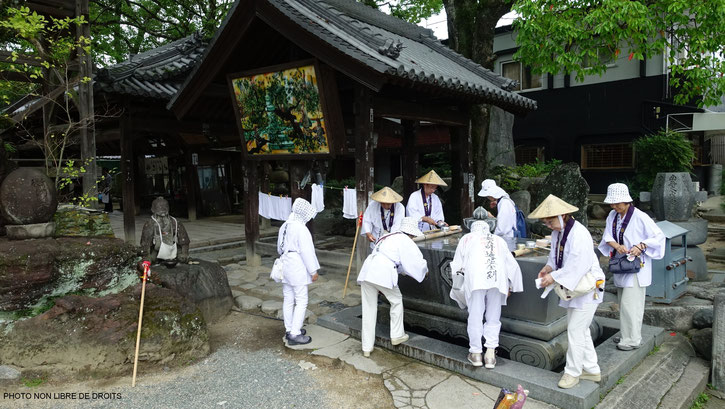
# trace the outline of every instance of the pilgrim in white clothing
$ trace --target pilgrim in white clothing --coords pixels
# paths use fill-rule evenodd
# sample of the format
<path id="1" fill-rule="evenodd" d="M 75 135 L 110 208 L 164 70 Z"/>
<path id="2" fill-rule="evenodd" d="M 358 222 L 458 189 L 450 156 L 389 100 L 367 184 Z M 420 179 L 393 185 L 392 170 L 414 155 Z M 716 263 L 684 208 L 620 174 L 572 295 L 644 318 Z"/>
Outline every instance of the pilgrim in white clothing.
<path id="1" fill-rule="evenodd" d="M 427 263 L 417 245 L 409 236 L 418 236 L 423 234 L 417 227 L 417 220 L 407 217 L 402 220 L 400 231 L 388 234 L 378 239 L 375 247 L 370 255 L 365 260 L 356 281 L 361 285 L 362 307 L 362 333 L 361 337 L 363 354 L 368 357 L 373 348 L 374 344 L 377 313 L 378 292 L 383 293 L 390 303 L 390 332 L 391 342 L 395 345 L 405 342 L 409 337 L 404 333 L 402 296 L 398 284 L 398 274 L 406 274 L 421 283 L 428 271 Z"/>
<path id="2" fill-rule="evenodd" d="M 599 265 L 598 258 L 594 252 L 592 236 L 587 229 L 569 215 L 579 209 L 550 194 L 528 217 L 542 219 L 545 225 L 553 230 L 551 251 L 546 264 L 538 274 L 543 287 L 556 283 L 572 290 L 576 288 L 579 282 L 589 272 L 595 279 L 603 281 L 605 276 Z M 586 294 L 568 301 L 560 300 L 559 305 L 567 309 L 567 329 L 568 345 L 564 374 L 559 383 L 559 387 L 567 389 L 574 386 L 582 379 L 600 381 L 601 374 L 589 327 L 593 319 L 597 304 L 601 303 L 603 298 L 597 293 L 604 287 L 600 287 Z"/>
<path id="3" fill-rule="evenodd" d="M 501 237 L 506 241 L 509 251 L 514 251 L 516 248 L 516 240 L 514 231 L 516 227 L 516 211 L 515 204 L 509 196 L 501 187 L 497 186 L 495 181 L 491 179 L 487 179 L 482 182 L 482 187 L 477 196 L 488 198 L 491 207 L 497 207 L 497 213 L 496 217 L 497 221 L 494 234 Z"/>
<path id="4" fill-rule="evenodd" d="M 523 288 L 520 267 L 508 249 L 506 242 L 500 237 L 491 234 L 489 224 L 483 221 L 475 221 L 471 227 L 471 233 L 464 235 L 459 242 L 451 266 L 451 271 L 464 271 L 463 289 L 468 310 L 469 361 L 475 366 L 482 366 L 481 356 L 483 351 L 481 338 L 485 337 L 486 355 L 483 359 L 488 369 L 495 367 L 495 349 L 499 344 L 501 306 L 505 305 L 509 292 L 522 292 Z M 485 323 L 482 322 L 485 314 Z"/>
<path id="5" fill-rule="evenodd" d="M 406 207 L 406 216 L 416 218 L 419 222 L 418 226 L 420 230 L 425 231 L 434 229 L 440 225 L 446 226 L 442 203 L 437 195 L 434 193 L 438 186 L 448 186 L 437 174 L 433 169 L 424 176 L 416 180 L 416 183 L 422 184 L 421 189 L 412 193 L 409 198 Z"/>
<path id="6" fill-rule="evenodd" d="M 313 206 L 303 198 L 297 198 L 292 206 L 292 211 L 287 220 L 280 228 L 278 237 L 277 250 L 283 265 L 283 316 L 288 344 L 293 345 L 310 343 L 311 338 L 303 333 L 302 327 L 306 311 L 308 299 L 307 285 L 318 279 L 317 271 L 320 267 L 315 251 L 311 235 L 306 225 L 317 213 Z"/>
<path id="7" fill-rule="evenodd" d="M 617 253 L 639 256 L 642 262 L 640 272 L 631 274 L 614 274 L 614 283 L 618 290 L 618 294 L 620 309 L 620 325 L 621 337 L 617 349 L 628 350 L 638 348 L 641 342 L 641 331 L 647 286 L 652 283 L 652 261 L 664 257 L 666 237 L 662 231 L 647 214 L 634 207 L 626 185 L 621 183 L 610 184 L 604 203 L 610 204 L 613 209 L 607 217 L 606 224 L 602 239 L 598 247 L 602 254 L 612 257 Z"/>
<path id="8" fill-rule="evenodd" d="M 384 235 L 399 230 L 402 220 L 405 216 L 405 207 L 400 203 L 403 198 L 389 187 L 385 187 L 371 195 L 372 200 L 368 206 L 363 216 L 362 230 L 361 235 L 365 235 L 370 242 L 370 248 L 373 249 L 377 240 Z"/>

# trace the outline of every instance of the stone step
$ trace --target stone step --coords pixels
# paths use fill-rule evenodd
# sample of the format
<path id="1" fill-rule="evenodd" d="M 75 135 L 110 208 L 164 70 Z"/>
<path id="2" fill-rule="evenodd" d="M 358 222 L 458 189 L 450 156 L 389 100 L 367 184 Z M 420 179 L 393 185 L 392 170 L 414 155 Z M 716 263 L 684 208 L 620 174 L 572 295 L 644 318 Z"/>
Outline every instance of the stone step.
<path id="1" fill-rule="evenodd" d="M 639 408 L 650 407 L 657 407 L 652 402 L 660 402 L 683 375 L 689 362 L 695 354 L 693 348 L 681 334 L 673 337 L 669 337 L 660 345 L 659 350 L 655 350 L 630 372 L 618 380 L 613 388 L 595 408 L 599 409 Z"/>
<path id="2" fill-rule="evenodd" d="M 189 252 L 192 254 L 203 252 L 207 252 L 217 250 L 232 248 L 236 247 L 243 248 L 245 244 L 245 240 L 235 240 L 230 240 L 222 241 L 218 243 L 201 246 L 190 248 Z"/>
<path id="3" fill-rule="evenodd" d="M 689 409 L 699 394 L 705 390 L 710 373 L 710 369 L 707 362 L 699 358 L 692 358 L 686 367 L 683 374 L 680 378 L 667 393 L 660 402 L 658 409 Z"/>

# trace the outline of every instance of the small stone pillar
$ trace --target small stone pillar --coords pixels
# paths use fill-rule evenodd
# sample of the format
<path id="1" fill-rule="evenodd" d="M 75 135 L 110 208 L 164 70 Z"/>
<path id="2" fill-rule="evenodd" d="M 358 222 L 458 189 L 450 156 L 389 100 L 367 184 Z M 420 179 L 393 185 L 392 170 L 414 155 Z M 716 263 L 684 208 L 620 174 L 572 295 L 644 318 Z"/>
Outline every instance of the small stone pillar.
<path id="1" fill-rule="evenodd" d="M 713 385 L 716 390 L 721 391 L 725 391 L 725 292 L 721 291 L 714 298 L 714 305 L 712 334 L 713 338 L 712 343 L 713 347 L 712 354 L 711 376 Z"/>

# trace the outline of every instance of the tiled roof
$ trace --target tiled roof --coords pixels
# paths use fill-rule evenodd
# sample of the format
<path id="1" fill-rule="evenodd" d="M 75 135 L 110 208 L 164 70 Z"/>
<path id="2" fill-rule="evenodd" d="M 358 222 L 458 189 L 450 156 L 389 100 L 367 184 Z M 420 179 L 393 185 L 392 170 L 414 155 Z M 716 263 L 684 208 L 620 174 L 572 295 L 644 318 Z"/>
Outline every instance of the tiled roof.
<path id="1" fill-rule="evenodd" d="M 430 30 L 408 23 L 352 0 L 266 0 L 300 26 L 334 47 L 376 71 L 392 76 L 468 94 L 472 94 L 494 104 L 528 110 L 536 109 L 536 102 L 511 91 L 517 83 L 493 72 L 458 54 L 437 40 Z"/>
<path id="2" fill-rule="evenodd" d="M 195 34 L 154 49 L 136 55 L 128 60 L 99 70 L 95 78 L 94 87 L 96 91 L 157 98 L 168 100 L 176 93 L 196 63 L 201 58 L 206 45 L 199 35 Z"/>

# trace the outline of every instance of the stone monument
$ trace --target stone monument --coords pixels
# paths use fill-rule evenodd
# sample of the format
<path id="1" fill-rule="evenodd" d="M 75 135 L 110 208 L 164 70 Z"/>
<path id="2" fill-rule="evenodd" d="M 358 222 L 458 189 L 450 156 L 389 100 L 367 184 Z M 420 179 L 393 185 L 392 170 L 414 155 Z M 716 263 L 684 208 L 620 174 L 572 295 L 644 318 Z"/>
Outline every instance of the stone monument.
<path id="1" fill-rule="evenodd" d="M 688 277 L 696 281 L 705 280 L 707 276 L 706 260 L 703 252 L 697 245 L 704 243 L 707 239 L 708 224 L 707 220 L 692 215 L 695 203 L 707 200 L 707 191 L 696 191 L 689 173 L 683 172 L 663 172 L 657 174 L 650 194 L 640 195 L 644 202 L 649 197 L 652 210 L 657 220 L 667 220 L 687 230 L 686 242 L 688 247 L 687 254 L 692 260 L 687 264 Z M 682 240 L 679 238 L 671 243 L 676 246 L 682 246 Z"/>
<path id="2" fill-rule="evenodd" d="M 155 264 L 162 263 L 168 267 L 173 267 L 179 262 L 185 263 L 189 261 L 189 248 L 190 240 L 185 228 L 178 220 L 170 216 L 169 211 L 169 203 L 162 197 L 158 197 L 151 204 L 152 218 L 145 223 L 142 230 L 140 245 L 143 257 Z"/>
<path id="3" fill-rule="evenodd" d="M 6 225 L 8 238 L 17 240 L 22 239 L 39 238 L 52 236 L 55 224 L 50 221 L 56 211 L 58 205 L 56 189 L 51 180 L 42 172 L 33 168 L 18 168 L 7 175 L 0 186 L 0 217 Z"/>

